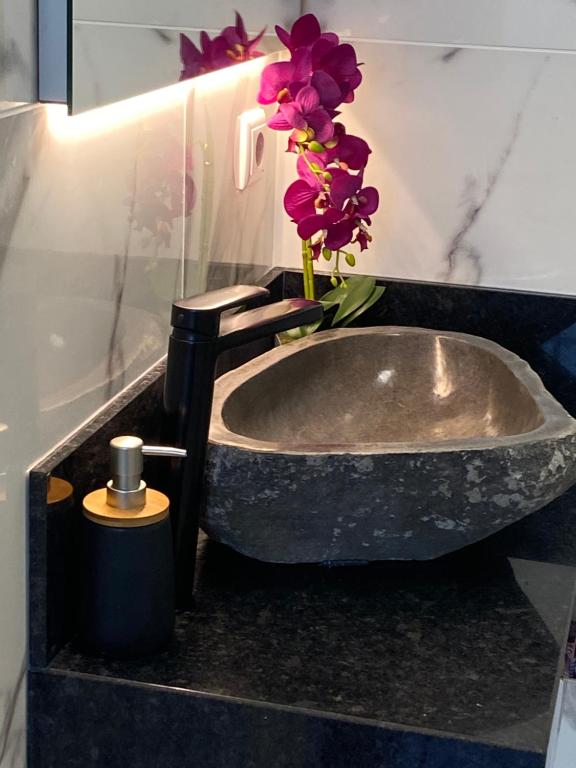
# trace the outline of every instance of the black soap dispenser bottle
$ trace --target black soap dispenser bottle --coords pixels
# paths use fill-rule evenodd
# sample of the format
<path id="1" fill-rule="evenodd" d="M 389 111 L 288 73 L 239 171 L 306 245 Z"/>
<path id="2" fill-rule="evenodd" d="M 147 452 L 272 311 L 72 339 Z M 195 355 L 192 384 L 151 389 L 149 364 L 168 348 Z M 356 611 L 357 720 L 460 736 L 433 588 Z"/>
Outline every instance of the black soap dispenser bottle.
<path id="1" fill-rule="evenodd" d="M 159 652 L 169 643 L 174 629 L 174 571 L 172 539 L 168 498 L 163 494 L 147 487 L 142 479 L 143 455 L 185 456 L 184 449 L 144 446 L 140 437 L 122 436 L 111 440 L 111 479 L 106 486 L 87 495 L 83 502 L 82 536 L 83 552 L 82 564 L 83 574 L 79 624 L 79 642 L 85 650 L 117 658 L 133 658 Z"/>

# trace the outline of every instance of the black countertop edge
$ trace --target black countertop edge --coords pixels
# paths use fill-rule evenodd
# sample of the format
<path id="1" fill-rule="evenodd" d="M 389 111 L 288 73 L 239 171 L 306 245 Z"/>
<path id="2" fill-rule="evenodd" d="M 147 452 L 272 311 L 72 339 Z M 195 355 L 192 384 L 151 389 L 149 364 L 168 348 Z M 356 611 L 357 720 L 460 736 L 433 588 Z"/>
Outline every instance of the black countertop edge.
<path id="1" fill-rule="evenodd" d="M 55 447 L 30 469 L 34 475 L 44 475 L 49 474 L 100 429 L 107 424 L 128 405 L 144 392 L 164 374 L 166 365 L 166 354 L 160 359 L 109 401 L 99 410 L 76 430 L 67 436 Z"/>
<path id="2" fill-rule="evenodd" d="M 239 707 L 248 707 L 259 712 L 271 712 L 279 714 L 292 714 L 312 719 L 373 728 L 392 733 L 402 733 L 450 742 L 459 742 L 466 745 L 476 744 L 491 748 L 520 754 L 545 756 L 547 750 L 529 750 L 507 746 L 499 742 L 477 736 L 464 736 L 452 732 L 374 719 L 303 707 L 212 693 L 195 689 L 130 680 L 124 678 L 103 676 L 54 668 L 40 668 L 30 667 L 28 671 L 34 675 L 46 676 L 56 680 L 61 679 L 102 685 L 116 688 L 120 687 L 142 692 L 154 692 L 160 695 L 184 697 Z"/>
<path id="3" fill-rule="evenodd" d="M 403 285 L 410 285 L 435 287 L 445 289 L 453 289 L 484 293 L 510 294 L 515 295 L 576 301 L 576 296 L 569 294 L 530 290 L 516 288 L 482 285 L 413 279 L 400 277 L 368 275 L 359 271 L 349 272 L 341 271 L 344 277 L 364 276 L 373 277 L 377 284 L 393 283 Z M 302 269 L 293 267 L 276 267 L 265 275 L 267 279 L 274 271 L 275 275 L 302 275 Z M 315 269 L 315 277 L 320 278 L 330 278 L 333 274 L 328 270 Z"/>

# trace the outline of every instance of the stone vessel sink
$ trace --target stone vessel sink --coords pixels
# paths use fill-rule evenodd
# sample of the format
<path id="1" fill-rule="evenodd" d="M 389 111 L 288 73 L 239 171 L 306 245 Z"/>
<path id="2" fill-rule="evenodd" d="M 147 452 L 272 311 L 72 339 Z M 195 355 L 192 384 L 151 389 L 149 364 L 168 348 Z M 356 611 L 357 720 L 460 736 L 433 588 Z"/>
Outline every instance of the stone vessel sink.
<path id="1" fill-rule="evenodd" d="M 518 356 L 485 339 L 465 334 L 406 327 L 330 330 L 273 350 L 217 380 L 211 425 L 208 473 L 208 501 L 202 525 L 209 536 L 247 555 L 265 561 L 291 563 L 335 561 L 416 560 L 435 558 L 477 541 L 543 507 L 576 482 L 576 422 L 545 389 L 539 377 Z"/>

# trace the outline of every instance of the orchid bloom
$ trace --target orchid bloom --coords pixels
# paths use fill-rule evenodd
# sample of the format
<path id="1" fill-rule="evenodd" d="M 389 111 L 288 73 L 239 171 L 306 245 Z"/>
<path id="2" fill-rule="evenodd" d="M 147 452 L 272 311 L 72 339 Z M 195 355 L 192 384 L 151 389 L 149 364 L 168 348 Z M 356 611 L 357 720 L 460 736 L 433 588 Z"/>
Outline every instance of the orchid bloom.
<path id="1" fill-rule="evenodd" d="M 338 36 L 332 33 L 322 33 L 318 19 L 312 14 L 306 14 L 298 19 L 292 27 L 290 33 L 281 27 L 276 25 L 275 30 L 280 41 L 293 53 L 302 48 L 311 48 L 316 43 L 321 40 L 334 44 L 338 44 Z"/>
<path id="2" fill-rule="evenodd" d="M 364 186 L 364 172 L 372 150 L 364 139 L 346 133 L 344 125 L 335 121 L 340 105 L 352 102 L 362 78 L 354 47 L 347 43 L 340 43 L 338 36 L 332 33 L 322 33 L 319 22 L 313 14 L 306 14 L 296 21 L 289 32 L 281 27 L 276 27 L 277 36 L 290 52 L 290 60 L 270 64 L 262 71 L 258 101 L 262 104 L 277 104 L 277 111 L 268 121 L 268 127 L 281 131 L 290 131 L 287 150 L 298 155 L 296 166 L 299 178 L 288 187 L 284 199 L 285 210 L 296 225 L 298 233 L 303 242 L 305 296 L 314 299 L 313 262 L 322 254 L 329 260 L 335 252 L 336 260 L 332 281 L 337 285 L 338 257 L 345 246 L 356 242 L 363 252 L 372 240 L 368 229 L 371 224 L 371 216 L 379 206 L 379 194 L 373 186 Z M 347 263 L 354 266 L 355 260 L 353 254 L 345 253 Z"/>
<path id="3" fill-rule="evenodd" d="M 200 34 L 200 49 L 184 34 L 180 34 L 180 55 L 182 66 L 180 80 L 186 79 L 262 56 L 262 52 L 258 51 L 257 47 L 265 32 L 265 27 L 253 40 L 248 37 L 242 17 L 236 12 L 235 25 L 226 27 L 218 36 L 212 40 L 204 30 Z"/>
<path id="4" fill-rule="evenodd" d="M 249 39 L 242 17 L 236 11 L 236 21 L 235 25 L 224 28 L 220 35 L 214 39 L 213 43 L 215 50 L 214 59 L 217 68 L 223 68 L 232 64 L 248 60 L 262 56 L 262 52 L 258 51 L 257 47 L 265 32 L 265 28 L 262 29 L 255 38 Z"/>
<path id="5" fill-rule="evenodd" d="M 296 132 L 296 140 L 316 140 L 320 142 L 327 141 L 333 137 L 334 129 L 332 121 L 327 111 L 321 105 L 320 97 L 316 89 L 311 86 L 304 86 L 298 93 L 294 101 L 280 104 L 278 111 L 275 116 L 268 121 L 269 127 L 279 130 L 292 130 Z"/>

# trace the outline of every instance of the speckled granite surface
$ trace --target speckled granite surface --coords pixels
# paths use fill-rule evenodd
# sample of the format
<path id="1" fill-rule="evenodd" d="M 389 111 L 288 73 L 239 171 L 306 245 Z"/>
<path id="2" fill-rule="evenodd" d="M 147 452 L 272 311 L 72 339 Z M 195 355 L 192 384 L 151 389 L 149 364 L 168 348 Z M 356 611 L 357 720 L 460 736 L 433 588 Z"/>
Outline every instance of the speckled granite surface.
<path id="1" fill-rule="evenodd" d="M 144 661 L 118 662 L 86 657 L 69 644 L 51 663 L 51 669 L 167 686 L 266 703 L 279 704 L 474 737 L 482 741 L 538 751 L 545 745 L 560 651 L 565 638 L 575 576 L 574 568 L 490 555 L 482 547 L 424 565 L 378 564 L 363 567 L 281 566 L 259 563 L 203 538 L 200 552 L 195 612 L 180 614 L 173 646 L 161 656 Z"/>
<path id="2" fill-rule="evenodd" d="M 29 678 L 30 731 L 29 760 L 30 768 L 94 768 L 133 765 L 142 768 L 399 768 L 543 768 L 558 677 L 561 669 L 576 576 L 576 494 L 573 490 L 551 505 L 480 544 L 443 559 L 426 564 L 374 564 L 364 567 L 282 566 L 261 564 L 202 539 L 196 611 L 180 615 L 173 646 L 157 658 L 124 663 L 83 656 L 68 642 L 45 667 L 38 661 Z M 572 414 L 576 413 L 576 300 L 397 283 L 389 288 L 390 303 L 377 308 L 373 322 L 420 325 L 479 333 L 478 324 L 486 323 L 484 334 L 524 356 L 543 377 L 548 388 Z M 37 508 L 31 557 L 51 533 Z M 76 485 L 82 488 L 85 462 L 75 461 Z M 63 631 L 46 652 L 48 658 L 58 649 L 67 632 Z M 52 559 L 64 550 L 55 538 Z M 115 416 L 105 429 L 115 431 Z M 48 460 L 44 469 L 62 465 Z M 84 443 L 75 445 L 69 461 Z"/>

